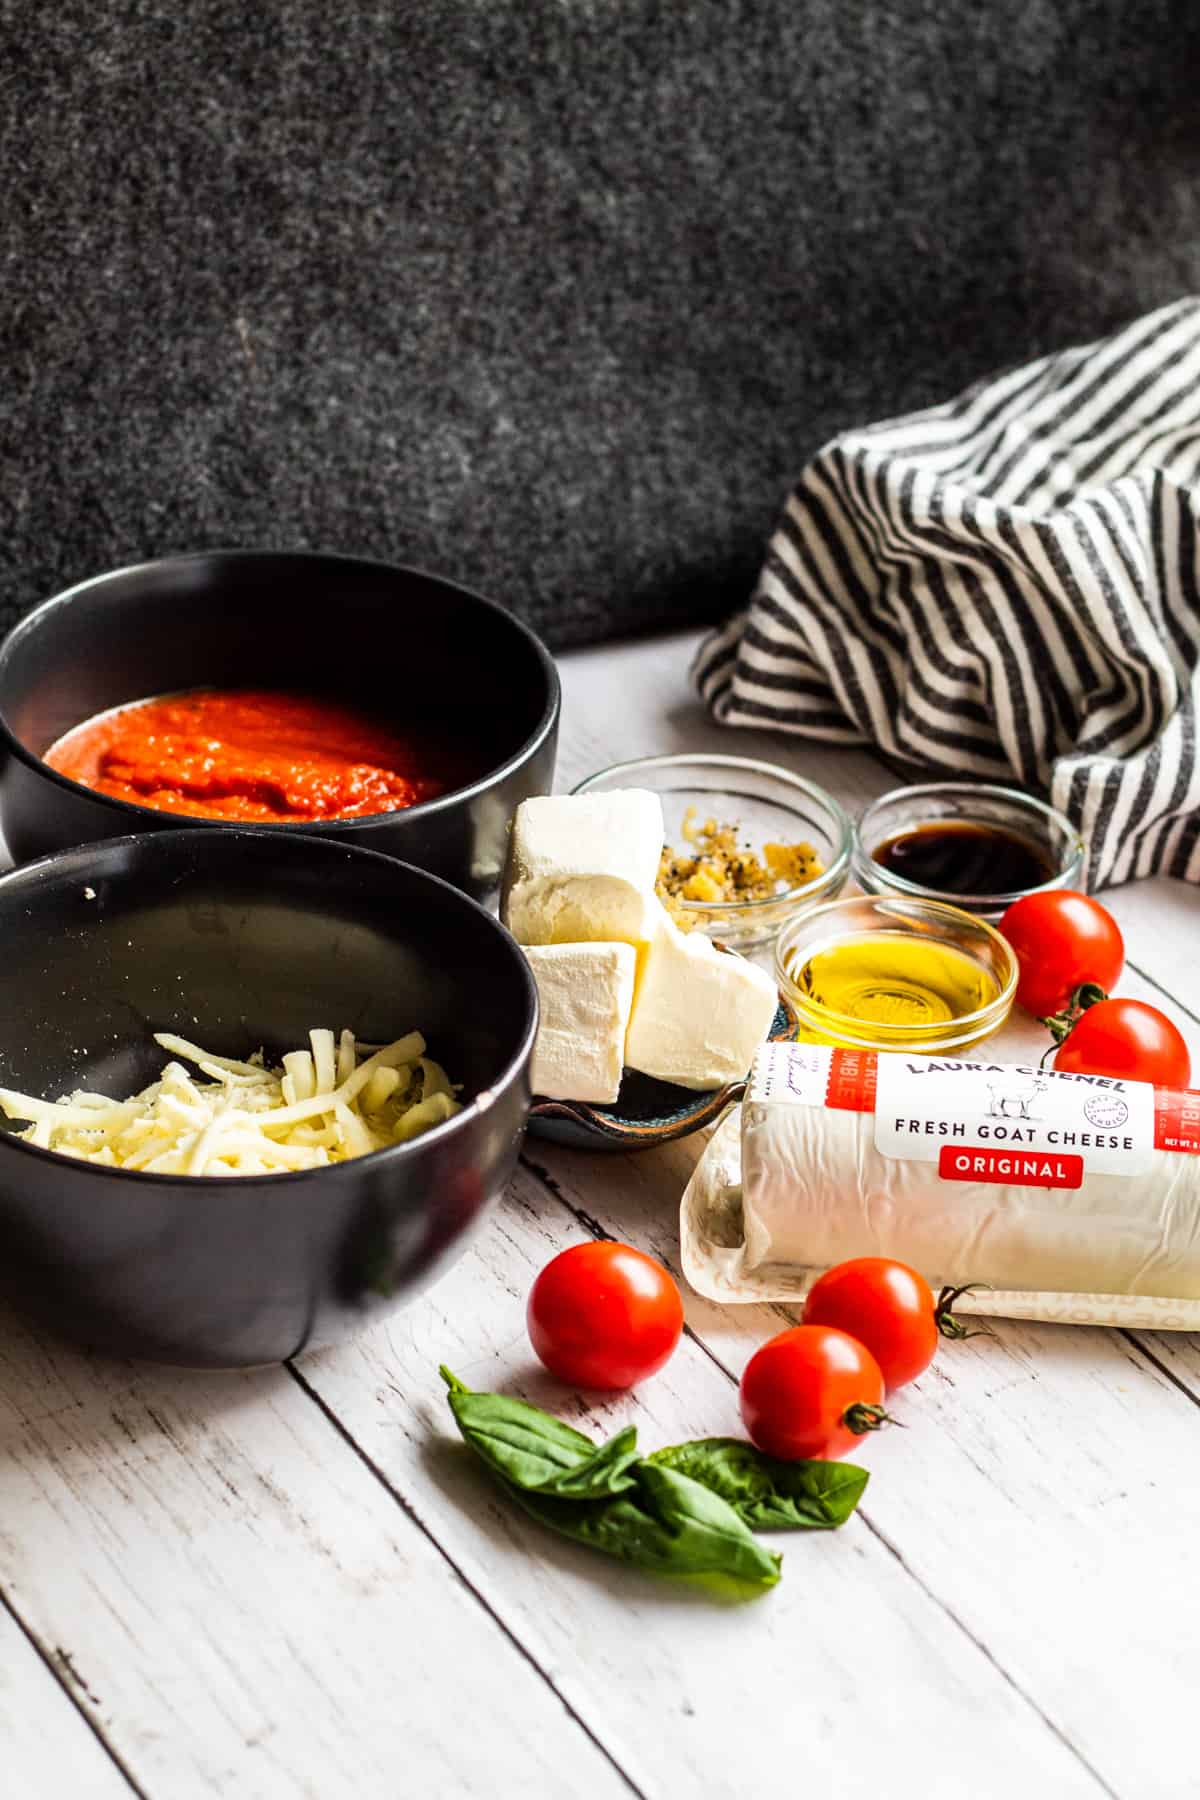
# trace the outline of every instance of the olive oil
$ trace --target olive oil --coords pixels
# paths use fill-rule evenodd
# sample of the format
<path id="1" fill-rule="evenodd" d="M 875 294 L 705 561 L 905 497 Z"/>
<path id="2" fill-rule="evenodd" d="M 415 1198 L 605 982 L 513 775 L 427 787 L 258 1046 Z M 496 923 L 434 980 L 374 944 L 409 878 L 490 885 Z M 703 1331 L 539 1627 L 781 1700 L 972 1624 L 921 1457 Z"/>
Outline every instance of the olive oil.
<path id="1" fill-rule="evenodd" d="M 799 991 L 814 1005 L 830 1013 L 887 1027 L 889 1039 L 901 1048 L 906 1027 L 915 1032 L 976 1013 L 996 1001 L 1000 990 L 993 976 L 973 958 L 952 946 L 902 933 L 876 931 L 867 936 L 841 939 L 816 948 L 802 962 L 798 956 L 788 972 Z"/>

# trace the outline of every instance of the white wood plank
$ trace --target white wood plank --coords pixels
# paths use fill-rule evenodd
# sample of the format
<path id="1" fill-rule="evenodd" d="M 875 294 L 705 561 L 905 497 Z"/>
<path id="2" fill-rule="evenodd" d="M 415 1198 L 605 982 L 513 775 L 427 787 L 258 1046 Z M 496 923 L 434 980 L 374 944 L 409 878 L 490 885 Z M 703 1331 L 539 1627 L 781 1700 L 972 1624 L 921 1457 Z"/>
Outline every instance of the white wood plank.
<path id="1" fill-rule="evenodd" d="M 1119 1334 L 1003 1324 L 994 1339 L 948 1348 L 935 1371 L 901 1403 L 910 1430 L 867 1453 L 878 1471 L 865 1509 L 917 1577 L 977 1637 L 1119 1791 L 1183 1792 L 1188 1773 L 1188 1697 L 1200 1665 L 1200 1636 L 1190 1620 L 1165 1638 L 1144 1594 L 1173 1588 L 1184 1569 L 1195 1578 L 1200 1446 L 1189 1404 Z M 791 738 L 716 728 L 704 718 L 685 683 L 691 637 L 661 647 L 653 683 L 629 647 L 583 653 L 566 668 L 568 734 L 560 764 L 566 785 L 607 759 L 635 720 L 642 740 L 629 750 L 712 746 L 771 757 L 826 783 L 852 810 L 896 779 L 868 756 L 849 757 Z M 530 1141 L 528 1158 L 545 1168 L 569 1202 L 613 1233 L 677 1262 L 677 1201 L 698 1144 L 604 1162 Z M 1200 1030 L 1185 1008 L 1200 984 L 1195 890 L 1160 880 L 1112 895 L 1131 958 L 1152 980 L 1128 969 L 1119 991 L 1161 1005 L 1180 1024 L 1200 1069 Z M 781 1323 L 783 1308 L 718 1309 L 689 1296 L 689 1319 L 709 1350 L 736 1376 L 753 1347 Z M 1016 1059 L 1039 1053 L 1047 1040 L 1035 1022 L 1018 1015 L 993 1044 L 998 1054 Z M 1200 1353 L 1187 1375 L 1200 1393 Z M 611 706 L 617 691 L 628 696 L 628 711 Z M 1130 1694 L 1136 1694 L 1137 1730 L 1130 1726 Z M 1152 1543 L 1138 1521 L 1155 1519 Z"/>
<path id="2" fill-rule="evenodd" d="M 1105 1790 L 977 1644 L 911 1577 L 893 1551 L 855 1520 L 840 1533 L 784 1537 L 785 1579 L 770 1595 L 733 1610 L 637 1574 L 554 1538 L 516 1512 L 457 1443 L 435 1367 L 444 1360 L 472 1386 L 519 1392 L 601 1433 L 635 1421 L 647 1449 L 694 1435 L 740 1432 L 733 1385 L 698 1346 L 686 1339 L 666 1370 L 636 1394 L 587 1407 L 539 1370 L 525 1338 L 523 1304 L 534 1275 L 553 1252 L 584 1235 L 533 1176 L 521 1173 L 494 1228 L 423 1304 L 350 1346 L 306 1359 L 301 1371 L 434 1532 L 648 1796 L 666 1800 L 689 1791 L 717 1800 L 777 1789 L 784 1771 L 839 1796 L 958 1792 L 965 1768 L 974 1796 L 1009 1796 L 1023 1785 L 1039 1793 L 1098 1795 Z M 615 1159 L 584 1158 L 595 1180 L 594 1205 L 608 1185 L 624 1193 L 626 1172 Z M 883 1468 L 883 1447 L 867 1458 Z"/>
<path id="3" fill-rule="evenodd" d="M 1139 1332 L 1130 1334 L 1140 1347 L 1158 1361 L 1166 1375 L 1200 1408 L 1200 1335 L 1184 1333 L 1157 1333 Z M 1200 1429 L 1200 1417 L 1195 1428 Z"/>
<path id="4" fill-rule="evenodd" d="M 85 1800 L 128 1800 L 134 1792 L 69 1698 L 7 1611 L 0 1607 L 0 1755 L 3 1759 L 3 1775 L 0 1782 L 7 1800 L 62 1800 L 65 1795 Z"/>
<path id="5" fill-rule="evenodd" d="M 587 775 L 613 763 L 645 755 L 687 751 L 743 755 L 773 761 L 826 785 L 853 811 L 898 782 L 875 757 L 865 752 L 826 748 L 785 733 L 729 729 L 710 720 L 688 683 L 687 669 L 700 633 L 678 632 L 663 637 L 578 651 L 559 659 L 564 698 L 556 786 L 568 790 Z"/>
<path id="6" fill-rule="evenodd" d="M 1128 958 L 1158 986 L 1152 1000 L 1169 1012 L 1172 1000 L 1187 1008 L 1193 1019 L 1200 1018 L 1200 890 L 1195 885 L 1166 878 L 1156 878 L 1108 891 L 1102 897 L 1122 927 Z M 1200 1081 L 1200 1063 L 1193 1054 L 1196 1081 Z M 1123 981 L 1118 991 L 1127 991 Z"/>
<path id="7" fill-rule="evenodd" d="M 1190 1610 L 1166 1632 L 1147 1595 L 1186 1590 L 1200 1578 L 1200 1430 L 1194 1407 L 1134 1351 L 1120 1333 L 996 1322 L 995 1336 L 944 1346 L 934 1370 L 895 1402 L 906 1429 L 880 1435 L 862 1454 L 875 1472 L 863 1510 L 915 1576 L 1120 1793 L 1177 1793 L 1191 1738 L 1188 1696 L 1200 1671 L 1200 1617 Z M 596 1158 L 537 1143 L 529 1157 L 548 1171 L 562 1197 L 613 1235 L 656 1253 L 678 1273 L 676 1203 L 693 1152 L 687 1144 L 613 1159 L 626 1166 L 604 1170 Z M 715 1307 L 686 1291 L 687 1320 L 734 1379 L 756 1346 L 794 1318 L 785 1307 Z M 1128 1702 L 1136 1694 L 1136 1727 Z"/>
<path id="8" fill-rule="evenodd" d="M 1195 1406 L 1115 1335 L 1003 1326 L 997 1339 L 962 1346 L 903 1403 L 910 1428 L 864 1454 L 876 1470 L 866 1517 L 839 1534 L 787 1540 L 785 1584 L 764 1601 L 731 1613 L 587 1556 L 515 1517 L 447 1438 L 436 1361 L 449 1360 L 475 1384 L 510 1382 L 553 1405 L 561 1394 L 531 1368 L 521 1316 L 535 1268 L 580 1230 L 530 1175 L 519 1180 L 495 1228 L 431 1298 L 356 1345 L 305 1363 L 303 1374 L 647 1796 L 774 1789 L 784 1768 L 842 1794 L 1000 1794 L 1190 1793 L 1186 1726 L 1198 1659 L 1190 1608 L 1163 1620 L 1156 1602 L 1195 1583 Z M 0 1470 L 0 1583 L 41 1637 L 74 1657 L 97 1721 L 152 1795 L 383 1792 L 595 1794 L 626 1792 L 612 1768 L 417 1529 L 288 1376 L 186 1377 L 91 1363 L 0 1321 L 0 1440 L 15 1453 Z M 721 730 L 707 720 L 685 681 L 691 633 L 566 657 L 561 787 L 616 759 L 659 750 L 708 748 L 772 758 L 826 783 L 854 810 L 897 779 L 868 754 L 833 752 L 778 734 Z M 688 1314 L 710 1353 L 692 1343 L 636 1400 L 583 1416 L 598 1428 L 634 1417 L 647 1443 L 736 1427 L 731 1375 L 781 1319 L 777 1309 L 716 1310 L 690 1297 Z M 572 1201 L 617 1233 L 675 1259 L 675 1207 L 695 1145 L 637 1158 L 581 1157 L 530 1145 Z M 1183 999 L 1200 992 L 1179 884 L 1151 883 L 1115 896 L 1134 960 Z M 1170 1344 L 1178 1379 L 1200 1384 L 1182 1347 Z M 43 1783 L 54 1764 L 44 1751 L 21 1772 Z"/>
<path id="9" fill-rule="evenodd" d="M 46 1343 L 7 1318 L 0 1329 L 0 1588 L 41 1642 L 64 1649 L 78 1677 L 82 1703 L 147 1792 L 174 1800 L 379 1794 L 617 1796 L 627 1787 L 417 1527 L 284 1369 L 233 1376 L 192 1376 L 88 1359 Z M 45 1752 L 21 1771 L 35 1793 L 52 1762 Z"/>

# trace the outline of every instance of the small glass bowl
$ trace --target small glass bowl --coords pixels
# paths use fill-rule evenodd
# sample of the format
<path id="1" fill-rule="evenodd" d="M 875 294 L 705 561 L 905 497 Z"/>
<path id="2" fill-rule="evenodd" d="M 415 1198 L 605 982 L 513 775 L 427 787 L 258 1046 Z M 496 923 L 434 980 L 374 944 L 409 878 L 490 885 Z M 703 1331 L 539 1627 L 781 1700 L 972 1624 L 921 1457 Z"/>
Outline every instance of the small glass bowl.
<path id="1" fill-rule="evenodd" d="M 824 866 L 821 873 L 805 883 L 761 899 L 714 902 L 681 901 L 695 927 L 716 941 L 741 951 L 772 941 L 782 925 L 798 912 L 839 895 L 849 877 L 854 826 L 841 805 L 824 789 L 776 764 L 717 753 L 660 755 L 620 763 L 591 775 L 573 790 L 576 794 L 634 787 L 657 791 L 662 801 L 667 845 L 682 850 L 687 845 L 681 828 L 685 813 L 694 806 L 701 822 L 709 818 L 736 828 L 740 842 L 759 853 L 766 842 L 811 843 Z"/>
<path id="2" fill-rule="evenodd" d="M 775 971 L 779 987 L 800 1019 L 799 1040 L 859 1049 L 903 1051 L 936 1054 L 964 1049 L 986 1038 L 1004 1023 L 1012 1007 L 1018 976 L 1017 960 L 1009 944 L 993 927 L 961 909 L 942 902 L 886 896 L 855 896 L 820 906 L 784 927 L 775 947 Z M 997 996 L 984 1007 L 958 1016 L 932 1018 L 928 1023 L 872 1021 L 825 1007 L 799 986 L 796 977 L 814 954 L 865 939 L 900 945 L 923 941 L 955 950 L 969 958 L 996 983 Z M 890 995 L 885 975 L 879 974 L 880 996 L 885 1005 Z"/>
<path id="3" fill-rule="evenodd" d="M 1086 846 L 1075 827 L 1061 812 L 1020 790 L 978 783 L 945 781 L 903 787 L 890 791 L 867 807 L 858 820 L 853 856 L 853 874 L 859 886 L 869 894 L 891 894 L 939 900 L 994 922 L 1000 918 L 1008 906 L 1025 894 L 1080 886 Z M 874 859 L 874 851 L 892 838 L 921 826 L 946 822 L 995 826 L 1029 842 L 1044 853 L 1056 872 L 1051 879 L 1034 887 L 1007 893 L 958 894 L 925 887 L 889 870 Z"/>

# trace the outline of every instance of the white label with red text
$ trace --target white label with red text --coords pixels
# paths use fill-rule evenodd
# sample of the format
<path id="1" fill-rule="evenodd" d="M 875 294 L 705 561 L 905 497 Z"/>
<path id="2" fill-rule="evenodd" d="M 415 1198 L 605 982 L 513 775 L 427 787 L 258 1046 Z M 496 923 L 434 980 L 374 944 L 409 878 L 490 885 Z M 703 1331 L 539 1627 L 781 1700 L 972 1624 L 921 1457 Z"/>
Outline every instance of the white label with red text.
<path id="1" fill-rule="evenodd" d="M 1078 1189 L 1086 1172 L 1135 1176 L 1151 1167 L 1155 1143 L 1154 1088 L 1113 1078 L 970 1060 L 912 1057 L 891 1053 L 877 1057 L 874 1142 L 881 1155 L 936 1163 L 943 1179 Z"/>
<path id="2" fill-rule="evenodd" d="M 1200 1093 L 1173 1093 L 1121 1079 L 983 1061 L 774 1043 L 759 1049 L 746 1101 L 796 1104 L 872 1114 L 875 1147 L 884 1156 L 934 1163 L 941 1179 L 1077 1189 L 1088 1173 L 1136 1176 L 1149 1170 L 1156 1150 L 1200 1154 Z"/>
<path id="3" fill-rule="evenodd" d="M 756 1056 L 746 1095 L 748 1101 L 783 1101 L 816 1106 L 826 1106 L 831 1064 L 835 1053 L 831 1047 L 775 1041 L 762 1044 Z"/>

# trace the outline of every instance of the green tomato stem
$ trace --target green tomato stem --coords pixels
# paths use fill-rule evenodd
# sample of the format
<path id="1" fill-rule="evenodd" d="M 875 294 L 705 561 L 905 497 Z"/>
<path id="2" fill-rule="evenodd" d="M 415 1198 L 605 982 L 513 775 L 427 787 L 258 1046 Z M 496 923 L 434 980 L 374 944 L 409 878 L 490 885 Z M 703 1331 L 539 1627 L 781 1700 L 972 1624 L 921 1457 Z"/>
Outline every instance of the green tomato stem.
<path id="1" fill-rule="evenodd" d="M 869 1403 L 858 1402 L 848 1407 L 842 1416 L 842 1424 L 853 1433 L 860 1435 L 880 1429 L 884 1424 L 902 1425 L 902 1422 L 896 1419 L 881 1406 Z"/>
<path id="2" fill-rule="evenodd" d="M 1109 998 L 1107 992 L 1097 984 L 1088 982 L 1083 984 L 1073 992 L 1066 1008 L 1041 1020 L 1050 1032 L 1053 1040 L 1040 1059 L 1039 1067 L 1045 1067 L 1047 1057 L 1054 1053 L 1065 1041 L 1085 1011 Z"/>
<path id="3" fill-rule="evenodd" d="M 940 1292 L 935 1309 L 935 1323 L 940 1335 L 948 1339 L 962 1341 L 978 1335 L 995 1335 L 985 1327 L 971 1328 L 954 1316 L 952 1308 L 961 1297 L 983 1288 L 990 1288 L 991 1283 L 967 1283 L 956 1287 L 946 1286 Z"/>

